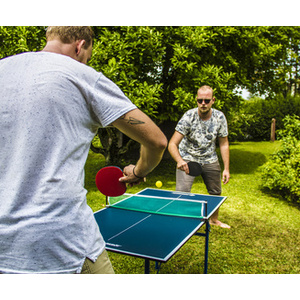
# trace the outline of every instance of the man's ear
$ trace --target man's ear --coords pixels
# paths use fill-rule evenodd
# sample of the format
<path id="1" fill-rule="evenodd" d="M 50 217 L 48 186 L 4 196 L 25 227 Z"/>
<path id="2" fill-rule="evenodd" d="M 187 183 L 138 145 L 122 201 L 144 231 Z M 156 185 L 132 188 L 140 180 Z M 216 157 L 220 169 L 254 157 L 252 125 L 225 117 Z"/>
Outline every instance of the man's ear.
<path id="1" fill-rule="evenodd" d="M 77 41 L 76 42 L 76 55 L 79 55 L 82 48 L 82 46 L 83 48 L 85 44 L 85 40 L 79 40 Z"/>

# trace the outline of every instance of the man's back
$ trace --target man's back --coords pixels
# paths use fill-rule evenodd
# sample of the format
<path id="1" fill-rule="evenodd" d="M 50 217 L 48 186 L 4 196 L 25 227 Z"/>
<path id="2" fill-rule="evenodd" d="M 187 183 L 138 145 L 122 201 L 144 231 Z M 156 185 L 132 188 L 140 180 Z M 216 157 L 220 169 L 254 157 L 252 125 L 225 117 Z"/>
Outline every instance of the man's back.
<path id="1" fill-rule="evenodd" d="M 61 190 L 65 196 L 68 191 L 72 195 L 82 192 L 76 189 L 76 182 L 82 182 L 83 178 L 79 178 L 75 170 L 82 170 L 86 157 L 82 157 L 83 153 L 89 148 L 89 142 L 96 132 L 98 121 L 91 118 L 91 112 L 87 103 L 83 101 L 84 91 L 80 91 L 78 83 L 81 78 L 80 73 L 76 77 L 76 69 L 79 73 L 81 68 L 90 69 L 66 56 L 46 53 L 28 53 L 7 59 L 7 69 L 5 59 L 3 69 L 0 63 L 0 83 L 2 87 L 0 108 L 1 118 L 0 122 L 1 134 L 1 162 L 2 168 L 0 184 L 5 183 L 12 185 L 12 189 L 22 189 L 23 198 L 29 189 L 32 197 L 33 186 L 42 185 L 47 182 L 47 193 L 57 193 Z M 71 156 L 73 164 L 64 164 Z M 52 181 L 54 189 L 50 190 Z M 57 185 L 60 180 L 62 186 Z M 40 186 L 35 190 L 42 190 Z"/>
<path id="2" fill-rule="evenodd" d="M 84 187 L 84 167 L 91 141 L 101 123 L 105 126 L 109 124 L 110 118 L 114 118 L 115 110 L 119 115 L 123 112 L 115 108 L 110 111 L 105 88 L 109 81 L 101 74 L 67 56 L 44 52 L 22 54 L 0 61 L 0 84 L 1 88 L 0 115 L 0 163 L 1 167 L 0 178 L 0 231 L 1 239 L 0 256 L 2 272 L 11 272 L 15 270 L 27 272 L 75 272 L 79 267 L 80 261 L 89 256 L 94 259 L 103 251 L 104 243 L 100 238 L 99 229 L 93 219 L 93 213 L 86 203 L 86 191 Z M 136 108 L 129 100 L 122 99 L 123 105 L 127 110 Z M 67 261 L 61 265 L 60 257 L 67 257 Z M 98 91 L 94 89 L 96 82 L 101 86 Z M 105 107 L 105 112 L 101 112 L 101 106 Z M 67 269 L 59 269 L 65 265 Z M 10 256 L 11 260 L 6 259 Z"/>

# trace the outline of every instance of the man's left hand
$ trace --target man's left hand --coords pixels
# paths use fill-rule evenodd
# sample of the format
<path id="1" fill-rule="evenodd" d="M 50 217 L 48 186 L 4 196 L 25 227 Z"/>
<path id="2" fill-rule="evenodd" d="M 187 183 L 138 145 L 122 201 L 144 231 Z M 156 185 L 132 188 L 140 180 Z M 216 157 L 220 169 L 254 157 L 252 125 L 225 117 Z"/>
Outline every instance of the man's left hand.
<path id="1" fill-rule="evenodd" d="M 228 183 L 230 178 L 230 174 L 229 171 L 225 170 L 223 172 L 223 177 L 222 178 L 223 184 L 227 184 Z"/>

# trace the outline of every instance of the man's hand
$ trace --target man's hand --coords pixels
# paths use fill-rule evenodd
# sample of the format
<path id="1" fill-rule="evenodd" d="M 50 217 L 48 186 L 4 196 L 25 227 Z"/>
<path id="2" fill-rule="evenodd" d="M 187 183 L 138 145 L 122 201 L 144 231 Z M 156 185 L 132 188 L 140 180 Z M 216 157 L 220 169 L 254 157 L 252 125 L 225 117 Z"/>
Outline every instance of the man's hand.
<path id="1" fill-rule="evenodd" d="M 227 184 L 228 183 L 230 178 L 230 174 L 229 171 L 225 170 L 223 172 L 223 177 L 222 178 L 223 184 Z"/>
<path id="2" fill-rule="evenodd" d="M 142 182 L 146 182 L 146 177 L 141 178 L 137 177 L 136 176 L 134 172 L 135 165 L 131 164 L 127 166 L 123 169 L 123 172 L 124 176 L 119 179 L 120 182 L 128 183 L 127 184 L 131 187 L 138 184 Z"/>
<path id="3" fill-rule="evenodd" d="M 183 160 L 179 161 L 177 164 L 177 168 L 181 170 L 182 171 L 183 171 L 187 174 L 189 174 L 189 168 L 187 162 L 186 162 Z"/>

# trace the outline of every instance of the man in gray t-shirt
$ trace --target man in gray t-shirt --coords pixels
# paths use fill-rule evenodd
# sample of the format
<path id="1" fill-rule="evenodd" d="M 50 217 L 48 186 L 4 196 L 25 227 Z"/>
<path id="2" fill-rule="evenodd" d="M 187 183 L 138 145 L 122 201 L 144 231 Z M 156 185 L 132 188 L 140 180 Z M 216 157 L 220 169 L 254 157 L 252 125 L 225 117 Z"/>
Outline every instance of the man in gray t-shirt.
<path id="1" fill-rule="evenodd" d="M 228 131 L 226 118 L 222 112 L 212 108 L 212 106 L 215 100 L 212 88 L 208 86 L 203 86 L 198 89 L 197 98 L 198 107 L 187 111 L 179 121 L 175 129 L 175 132 L 170 141 L 168 149 L 173 159 L 177 162 L 176 181 L 176 190 L 190 193 L 195 177 L 189 175 L 188 161 L 195 161 L 202 165 L 202 176 L 209 194 L 214 195 L 221 195 L 221 171 L 216 150 L 216 143 L 218 139 L 224 166 L 222 178 L 224 184 L 228 183 L 230 177 L 229 168 L 229 154 Z M 230 226 L 218 220 L 218 209 L 211 217 L 210 223 L 225 228 L 230 228 Z"/>
<path id="2" fill-rule="evenodd" d="M 87 204 L 84 183 L 84 168 L 91 142 L 99 127 L 104 127 L 111 124 L 141 144 L 140 157 L 136 164 L 125 167 L 121 181 L 131 184 L 137 184 L 150 172 L 155 168 L 160 161 L 167 144 L 166 138 L 156 125 L 132 103 L 116 85 L 103 75 L 86 65 L 91 56 L 93 35 L 90 27 L 49 27 L 47 31 L 47 43 L 42 52 L 20 54 L 0 60 L 0 169 L 0 273 L 113 273 L 112 267 L 105 251 L 105 244 L 91 209 Z"/>

